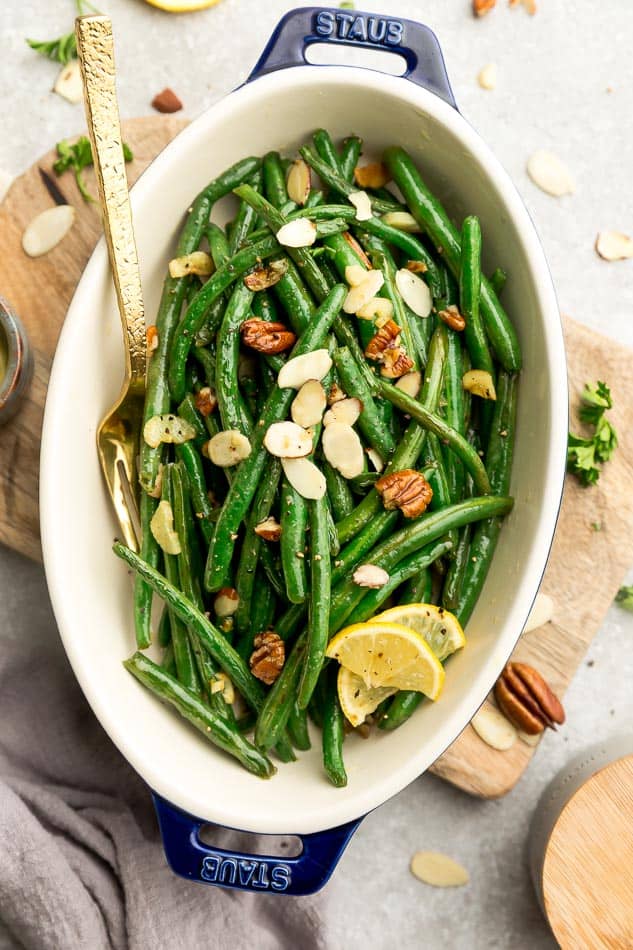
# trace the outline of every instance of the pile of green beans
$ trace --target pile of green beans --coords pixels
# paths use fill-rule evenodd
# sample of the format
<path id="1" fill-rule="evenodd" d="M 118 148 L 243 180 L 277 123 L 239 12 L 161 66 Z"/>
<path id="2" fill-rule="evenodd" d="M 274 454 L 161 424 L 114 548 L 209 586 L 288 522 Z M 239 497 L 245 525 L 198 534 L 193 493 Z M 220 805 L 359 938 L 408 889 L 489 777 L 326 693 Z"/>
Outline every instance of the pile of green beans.
<path id="1" fill-rule="evenodd" d="M 504 518 L 513 505 L 509 495 L 521 355 L 515 331 L 499 299 L 507 275 L 498 267 L 488 280 L 482 272 L 482 234 L 479 220 L 471 214 L 458 226 L 425 184 L 410 156 L 398 146 L 387 149 L 382 159 L 388 186 L 366 190 L 372 217 L 362 220 L 353 201 L 362 142 L 352 135 L 338 145 L 320 128 L 294 159 L 311 185 L 302 195 L 286 190 L 293 163 L 276 152 L 238 162 L 209 184 L 193 202 L 177 246 L 177 257 L 206 252 L 211 276 L 166 277 L 156 323 L 157 346 L 149 352 L 144 421 L 172 412 L 188 427 L 185 441 L 140 446 L 140 555 L 115 541 L 114 552 L 135 572 L 134 617 L 137 650 L 124 665 L 132 675 L 254 775 L 268 778 L 276 771 L 269 754 L 286 763 L 311 745 L 308 717 L 321 732 L 324 773 L 335 786 L 346 785 L 343 745 L 347 730 L 337 691 L 337 664 L 325 658 L 329 639 L 349 623 L 363 623 L 391 604 L 434 603 L 450 610 L 465 625 L 483 587 Z M 326 487 L 320 497 L 302 497 L 283 461 L 267 451 L 265 437 L 271 425 L 289 420 L 296 391 L 277 385 L 285 361 L 316 351 L 328 350 L 332 366 L 321 382 L 328 399 L 355 397 L 362 407 L 354 428 L 368 459 L 364 471 L 347 480 L 325 457 L 321 422 L 313 426 L 310 460 L 321 471 Z M 349 266 L 382 271 L 381 304 L 391 311 L 412 383 L 405 388 L 364 353 L 386 320 L 346 313 Z M 434 494 L 427 510 L 412 518 L 385 508 L 376 481 L 410 468 L 427 478 Z M 246 347 L 241 326 L 254 317 L 290 330 L 288 349 L 272 353 Z M 392 730 L 409 718 L 424 697 L 402 691 L 382 705 L 376 719 L 381 729 Z M 237 466 L 215 465 L 207 442 L 228 429 L 251 447 Z M 429 316 L 418 316 L 399 291 L 403 267 L 425 281 L 433 304 Z M 315 239 L 310 246 L 286 247 L 276 237 L 282 226 L 308 219 Z M 352 575 L 362 563 L 383 569 L 390 579 L 379 589 L 360 588 Z M 463 386 L 464 373 L 472 369 L 489 374 L 492 399 L 470 394 Z M 275 642 L 277 677 L 264 676 L 254 658 L 260 643 Z M 233 193 L 234 217 L 224 225 L 213 219 L 217 201 Z M 142 653 L 155 638 L 162 655 L 158 664 Z M 446 318 L 458 310 L 463 327 Z M 408 211 L 406 229 L 397 215 Z"/>

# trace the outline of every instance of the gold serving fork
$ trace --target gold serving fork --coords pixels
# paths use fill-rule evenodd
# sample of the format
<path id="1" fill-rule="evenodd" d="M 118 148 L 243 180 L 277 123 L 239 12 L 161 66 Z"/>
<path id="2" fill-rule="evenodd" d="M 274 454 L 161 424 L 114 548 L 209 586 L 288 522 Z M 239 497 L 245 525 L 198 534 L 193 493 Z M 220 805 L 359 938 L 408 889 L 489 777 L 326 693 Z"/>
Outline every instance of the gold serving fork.
<path id="1" fill-rule="evenodd" d="M 141 281 L 127 183 L 115 83 L 114 51 L 111 19 L 100 14 L 77 17 L 75 26 L 78 53 L 83 83 L 87 123 L 92 149 L 104 229 L 123 330 L 125 350 L 125 374 L 120 396 L 101 421 L 97 435 L 99 458 L 125 542 L 131 549 L 138 551 L 140 542 L 140 525 L 136 498 L 138 492 L 137 461 L 142 425 L 146 372 L 146 333 Z"/>

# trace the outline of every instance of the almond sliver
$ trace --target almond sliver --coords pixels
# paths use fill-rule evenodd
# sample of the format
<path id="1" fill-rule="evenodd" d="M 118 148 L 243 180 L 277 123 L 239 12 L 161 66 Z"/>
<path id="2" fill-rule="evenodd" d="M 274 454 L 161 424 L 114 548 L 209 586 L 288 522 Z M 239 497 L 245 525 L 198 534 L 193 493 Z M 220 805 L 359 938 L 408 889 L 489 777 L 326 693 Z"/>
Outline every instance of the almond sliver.
<path id="1" fill-rule="evenodd" d="M 368 303 L 356 311 L 356 315 L 361 318 L 372 319 L 375 317 L 382 319 L 392 319 L 394 310 L 391 300 L 381 297 L 373 297 Z"/>
<path id="2" fill-rule="evenodd" d="M 599 233 L 596 240 L 595 249 L 599 256 L 605 260 L 612 261 L 628 259 L 633 258 L 633 239 L 623 233 L 612 231 L 605 231 Z"/>
<path id="3" fill-rule="evenodd" d="M 545 594 L 538 593 L 531 610 L 522 633 L 529 632 L 547 623 L 552 619 L 554 608 L 554 603 L 551 597 Z"/>
<path id="4" fill-rule="evenodd" d="M 493 379 L 490 373 L 484 370 L 470 370 L 463 375 L 462 382 L 463 388 L 474 395 L 490 400 L 496 400 L 496 393 Z"/>
<path id="5" fill-rule="evenodd" d="M 22 241 L 22 248 L 28 256 L 35 258 L 47 253 L 55 247 L 66 235 L 74 223 L 76 213 L 74 207 L 67 205 L 59 205 L 41 212 L 30 222 L 23 234 Z"/>
<path id="6" fill-rule="evenodd" d="M 431 314 L 433 305 L 431 293 L 427 285 L 418 274 L 412 272 L 405 267 L 396 272 L 396 286 L 405 303 L 417 316 L 425 318 Z"/>
<path id="7" fill-rule="evenodd" d="M 378 589 L 385 586 L 389 579 L 389 574 L 381 567 L 371 564 L 362 564 L 357 567 L 353 574 L 353 582 L 358 586 L 365 588 Z"/>
<path id="8" fill-rule="evenodd" d="M 267 430 L 263 442 L 266 449 L 273 455 L 280 458 L 297 458 L 304 457 L 310 454 L 312 450 L 312 435 L 295 422 L 285 421 L 271 424 Z"/>
<path id="9" fill-rule="evenodd" d="M 321 380 L 329 371 L 332 365 L 332 360 L 327 349 L 319 349 L 308 353 L 289 359 L 279 371 L 277 383 L 280 388 L 293 388 L 298 390 L 309 380 Z"/>
<path id="10" fill-rule="evenodd" d="M 344 478 L 352 478 L 362 473 L 364 469 L 364 454 L 362 444 L 357 433 L 347 424 L 335 421 L 324 427 L 322 438 L 323 454 L 332 467 L 338 470 Z"/>
<path id="11" fill-rule="evenodd" d="M 407 373 L 396 381 L 395 386 L 413 398 L 417 398 L 421 388 L 422 380 L 421 372 L 416 371 Z"/>
<path id="12" fill-rule="evenodd" d="M 357 422 L 362 410 L 362 403 L 357 397 L 350 397 L 339 401 L 332 405 L 323 418 L 323 423 L 326 427 L 335 422 L 343 423 L 352 426 Z"/>
<path id="13" fill-rule="evenodd" d="M 389 212 L 382 216 L 382 222 L 397 229 L 411 233 L 418 233 L 422 230 L 415 218 L 408 212 L 393 211 Z"/>
<path id="14" fill-rule="evenodd" d="M 323 417 L 326 407 L 326 394 L 322 385 L 317 379 L 310 379 L 301 387 L 291 406 L 291 415 L 293 422 L 305 428 L 318 424 Z"/>
<path id="15" fill-rule="evenodd" d="M 161 500 L 158 505 L 150 521 L 150 530 L 157 543 L 166 554 L 177 555 L 181 553 L 181 547 L 179 537 L 174 528 L 174 518 L 171 504 L 166 500 Z"/>
<path id="16" fill-rule="evenodd" d="M 495 707 L 486 702 L 478 711 L 470 722 L 472 726 L 482 740 L 491 747 L 500 751 L 506 751 L 514 745 L 517 737 L 517 730 L 501 712 Z"/>
<path id="17" fill-rule="evenodd" d="M 348 198 L 350 202 L 356 209 L 356 220 L 361 221 L 365 221 L 371 219 L 372 213 L 371 201 L 368 194 L 364 191 L 357 191 L 349 194 Z"/>
<path id="18" fill-rule="evenodd" d="M 304 498 L 310 500 L 317 500 L 324 497 L 326 490 L 326 482 L 325 477 L 315 464 L 305 457 L 296 459 L 282 459 L 281 463 L 286 477 L 294 489 Z"/>
<path id="19" fill-rule="evenodd" d="M 299 205 L 305 205 L 311 189 L 311 183 L 310 168 L 302 158 L 297 158 L 290 167 L 287 178 L 287 187 L 288 197 Z"/>
<path id="20" fill-rule="evenodd" d="M 358 263 L 346 266 L 345 271 L 345 279 L 350 287 L 354 287 L 360 285 L 366 278 L 368 270 Z"/>
<path id="21" fill-rule="evenodd" d="M 527 172 L 532 181 L 543 191 L 553 196 L 558 197 L 573 193 L 575 189 L 575 184 L 568 169 L 556 155 L 546 150 L 537 150 L 529 159 L 527 165 Z"/>
<path id="22" fill-rule="evenodd" d="M 413 855 L 410 865 L 411 873 L 422 882 L 437 887 L 454 887 L 463 886 L 469 883 L 469 875 L 467 870 L 457 862 L 448 856 L 438 852 L 428 851 L 420 851 Z"/>
<path id="23" fill-rule="evenodd" d="M 298 218 L 280 227 L 276 234 L 277 240 L 281 245 L 296 248 L 311 246 L 315 242 L 317 233 L 316 225 L 307 218 Z"/>
<path id="24" fill-rule="evenodd" d="M 76 104 L 82 101 L 83 97 L 83 86 L 80 71 L 79 61 L 74 59 L 63 66 L 56 80 L 53 91 L 65 99 L 72 104 Z"/>
<path id="25" fill-rule="evenodd" d="M 384 283 L 384 277 L 382 273 L 379 269 L 373 269 L 366 272 L 366 275 L 362 282 L 352 288 L 347 295 L 343 304 L 343 310 L 347 313 L 356 313 L 365 306 L 378 294 Z"/>

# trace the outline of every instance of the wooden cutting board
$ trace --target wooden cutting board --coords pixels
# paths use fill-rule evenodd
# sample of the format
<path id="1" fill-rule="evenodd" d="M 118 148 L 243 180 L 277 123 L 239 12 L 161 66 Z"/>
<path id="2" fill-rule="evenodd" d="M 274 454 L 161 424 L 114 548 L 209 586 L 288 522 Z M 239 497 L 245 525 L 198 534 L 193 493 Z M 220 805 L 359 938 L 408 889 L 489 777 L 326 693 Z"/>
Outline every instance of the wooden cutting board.
<path id="1" fill-rule="evenodd" d="M 55 153 L 50 152 L 14 182 L 0 209 L 0 293 L 10 301 L 25 325 L 35 354 L 35 373 L 30 392 L 16 418 L 0 429 L 0 541 L 33 559 L 41 559 L 38 518 L 38 479 L 40 434 L 48 374 L 60 329 L 76 285 L 101 231 L 98 209 L 83 202 L 70 173 L 56 181 L 64 196 L 77 210 L 77 220 L 69 234 L 50 254 L 31 260 L 21 250 L 21 236 L 31 218 L 54 203 L 41 180 L 40 168 L 51 174 Z M 542 589 L 553 596 L 556 605 L 555 622 L 522 637 L 514 655 L 531 663 L 545 676 L 559 695 L 563 694 L 599 626 L 633 557 L 633 450 L 630 443 L 623 443 L 596 486 L 586 491 L 568 478 L 558 529 Z M 612 419 L 621 435 L 633 431 L 633 362 L 631 352 L 567 319 L 565 325 L 572 405 L 586 380 L 604 379 L 611 387 L 615 403 Z M 432 768 L 435 773 L 472 794 L 489 798 L 503 795 L 516 784 L 535 750 L 520 742 L 504 753 L 488 748 L 469 726 Z M 186 123 L 175 117 L 150 117 L 123 122 L 123 133 L 136 158 L 128 167 L 128 178 L 132 184 L 157 154 Z M 97 193 L 91 170 L 85 174 L 92 193 Z"/>

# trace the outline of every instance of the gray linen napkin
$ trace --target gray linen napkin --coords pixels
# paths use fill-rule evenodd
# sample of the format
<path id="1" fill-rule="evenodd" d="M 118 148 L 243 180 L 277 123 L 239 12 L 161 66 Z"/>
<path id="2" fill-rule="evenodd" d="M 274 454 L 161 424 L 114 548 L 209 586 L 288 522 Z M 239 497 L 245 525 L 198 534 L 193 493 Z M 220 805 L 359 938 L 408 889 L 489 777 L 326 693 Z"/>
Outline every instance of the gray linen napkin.
<path id="1" fill-rule="evenodd" d="M 39 950 L 179 950 L 197 946 L 227 948 L 319 948 L 325 946 L 320 910 L 322 897 L 296 898 L 244 894 L 187 882 L 175 876 L 166 865 L 148 789 L 115 748 L 94 717 L 73 676 L 56 632 L 43 626 L 29 641 L 14 639 L 3 630 L 0 660 L 0 920 L 5 930 L 4 945 Z"/>

